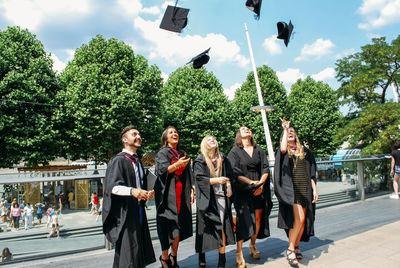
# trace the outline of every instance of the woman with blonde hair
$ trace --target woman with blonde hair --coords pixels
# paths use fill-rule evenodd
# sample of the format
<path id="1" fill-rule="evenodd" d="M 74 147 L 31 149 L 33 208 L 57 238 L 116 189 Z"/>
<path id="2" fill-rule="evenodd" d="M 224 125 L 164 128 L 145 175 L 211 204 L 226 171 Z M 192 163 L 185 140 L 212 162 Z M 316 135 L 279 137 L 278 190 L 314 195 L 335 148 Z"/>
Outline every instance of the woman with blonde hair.
<path id="1" fill-rule="evenodd" d="M 200 147 L 201 153 L 194 162 L 193 167 L 196 189 L 196 202 L 197 210 L 196 233 L 196 250 L 199 254 L 199 267 L 206 267 L 205 252 L 218 248 L 219 253 L 218 268 L 225 267 L 226 258 L 225 257 L 225 246 L 231 244 L 235 243 L 230 197 L 232 196 L 231 180 L 233 179 L 233 174 L 230 162 L 224 155 L 219 152 L 218 143 L 215 137 L 208 135 L 203 138 Z"/>
<path id="2" fill-rule="evenodd" d="M 281 137 L 280 148 L 277 149 L 275 162 L 274 175 L 275 175 L 274 186 L 275 193 L 279 202 L 278 223 L 278 228 L 285 229 L 289 239 L 289 245 L 286 254 L 287 259 L 291 267 L 298 267 L 298 261 L 303 257 L 298 246 L 300 241 L 308 241 L 310 236 L 314 236 L 315 204 L 318 200 L 318 195 L 316 185 L 316 163 L 313 154 L 305 147 L 301 143 L 294 128 L 290 126 L 290 121 L 286 121 L 283 117 L 282 122 L 283 132 Z"/>
<path id="3" fill-rule="evenodd" d="M 255 259 L 260 259 L 260 253 L 256 246 L 256 239 L 262 239 L 270 236 L 269 223 L 269 216 L 273 205 L 271 200 L 270 187 L 269 168 L 267 158 L 263 149 L 257 145 L 249 128 L 241 126 L 236 134 L 235 143 L 228 156 L 232 164 L 234 173 L 237 178 L 234 182 L 234 204 L 237 216 L 236 229 L 236 238 L 237 242 L 236 257 L 236 261 L 239 268 L 244 268 L 246 265 L 243 255 L 242 248 L 244 242 L 250 239 L 249 248 L 251 257 Z"/>

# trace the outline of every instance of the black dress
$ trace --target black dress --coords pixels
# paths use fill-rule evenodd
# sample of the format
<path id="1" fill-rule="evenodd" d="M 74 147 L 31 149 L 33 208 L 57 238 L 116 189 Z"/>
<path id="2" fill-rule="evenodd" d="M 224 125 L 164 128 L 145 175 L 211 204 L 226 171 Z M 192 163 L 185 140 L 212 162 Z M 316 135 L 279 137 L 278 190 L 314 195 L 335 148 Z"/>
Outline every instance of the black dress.
<path id="1" fill-rule="evenodd" d="M 288 236 L 289 229 L 293 228 L 293 223 L 294 219 L 293 212 L 293 205 L 298 198 L 295 193 L 295 188 L 293 182 L 292 168 L 290 159 L 287 152 L 284 154 L 281 153 L 280 148 L 277 148 L 276 153 L 274 172 L 274 191 L 279 202 L 278 223 L 278 228 L 285 229 Z M 311 184 L 311 180 L 316 181 L 316 163 L 313 154 L 304 146 L 304 151 L 306 155 L 304 160 L 305 164 L 306 175 L 307 181 L 305 201 L 306 215 L 305 226 L 301 241 L 309 241 L 310 236 L 314 236 L 315 207 L 315 203 L 312 203 L 313 197 L 313 192 Z"/>
<path id="2" fill-rule="evenodd" d="M 149 264 L 155 262 L 155 256 L 153 248 L 146 215 L 144 207 L 144 202 L 139 203 L 137 199 L 132 196 L 120 196 L 111 194 L 114 186 L 121 185 L 131 187 L 136 187 L 136 176 L 132 161 L 127 158 L 131 155 L 124 153 L 120 153 L 111 160 L 108 165 L 104 181 L 103 209 L 102 213 L 103 231 L 109 241 L 116 244 L 114 262 L 113 267 L 144 267 Z M 146 179 L 144 179 L 142 185 L 144 188 L 146 184 Z M 143 212 L 140 218 L 139 210 Z"/>
<path id="3" fill-rule="evenodd" d="M 234 204 L 237 215 L 236 232 L 236 237 L 237 241 L 250 239 L 250 237 L 256 233 L 255 212 L 256 209 L 261 209 L 263 210 L 260 229 L 257 238 L 261 239 L 270 236 L 269 223 L 269 216 L 273 205 L 271 200 L 270 185 L 270 175 L 263 186 L 263 191 L 260 196 L 255 197 L 253 194 L 253 190 L 252 186 L 236 178 L 233 183 L 234 195 Z M 234 177 L 244 176 L 252 180 L 259 181 L 263 174 L 269 173 L 267 158 L 261 147 L 257 146 L 254 148 L 252 157 L 250 157 L 244 149 L 234 145 L 229 154 L 228 157 L 232 164 L 234 172 Z"/>
<path id="4" fill-rule="evenodd" d="M 221 223 L 220 215 L 218 210 L 214 188 L 210 183 L 210 172 L 203 155 L 199 155 L 194 162 L 193 166 L 196 188 L 196 202 L 197 208 L 196 231 L 196 252 L 203 253 L 223 246 L 222 231 L 223 228 L 226 238 L 226 245 L 233 244 L 235 243 L 230 199 L 226 195 L 226 184 L 222 185 L 225 195 L 225 206 L 224 221 Z M 227 158 L 223 157 L 222 166 L 222 172 L 221 176 L 227 177 L 233 180 L 233 174 L 231 164 Z"/>
<path id="5" fill-rule="evenodd" d="M 193 233 L 191 203 L 190 196 L 193 183 L 191 169 L 189 164 L 182 170 L 180 170 L 178 176 L 178 171 L 168 174 L 168 167 L 178 160 L 176 159 L 184 156 L 183 155 L 170 148 L 163 148 L 156 154 L 156 167 L 155 169 L 157 177 L 154 187 L 155 193 L 156 212 L 157 230 L 162 250 L 168 250 L 175 238 L 179 236 L 181 241 L 191 237 Z M 176 193 L 176 189 L 181 189 L 181 195 L 177 196 Z"/>

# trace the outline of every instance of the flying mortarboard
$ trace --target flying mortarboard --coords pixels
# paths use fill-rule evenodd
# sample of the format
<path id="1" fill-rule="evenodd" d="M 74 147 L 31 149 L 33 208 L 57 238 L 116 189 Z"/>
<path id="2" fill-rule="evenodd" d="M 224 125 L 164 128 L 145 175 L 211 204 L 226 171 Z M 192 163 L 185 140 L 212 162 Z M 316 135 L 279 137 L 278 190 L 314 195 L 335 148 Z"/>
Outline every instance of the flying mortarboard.
<path id="1" fill-rule="evenodd" d="M 187 18 L 189 11 L 189 9 L 177 7 L 175 4 L 175 6 L 171 6 L 169 5 L 166 10 L 160 25 L 160 28 L 174 32 L 181 33 L 182 29 L 186 27 L 187 23 Z"/>
<path id="2" fill-rule="evenodd" d="M 286 46 L 287 47 L 294 27 L 290 20 L 289 24 L 288 24 L 284 22 L 278 22 L 277 24 L 278 34 L 277 39 L 283 39 Z"/>
<path id="3" fill-rule="evenodd" d="M 193 62 L 193 67 L 194 69 L 198 69 L 202 67 L 203 65 L 207 64 L 210 58 L 208 54 L 211 48 L 208 49 L 196 56 L 191 59 L 187 64 Z"/>
<path id="4" fill-rule="evenodd" d="M 255 17 L 257 19 L 259 19 L 260 15 L 260 11 L 262 2 L 262 0 L 247 0 L 245 5 L 246 5 L 247 8 L 252 11 L 256 14 Z"/>

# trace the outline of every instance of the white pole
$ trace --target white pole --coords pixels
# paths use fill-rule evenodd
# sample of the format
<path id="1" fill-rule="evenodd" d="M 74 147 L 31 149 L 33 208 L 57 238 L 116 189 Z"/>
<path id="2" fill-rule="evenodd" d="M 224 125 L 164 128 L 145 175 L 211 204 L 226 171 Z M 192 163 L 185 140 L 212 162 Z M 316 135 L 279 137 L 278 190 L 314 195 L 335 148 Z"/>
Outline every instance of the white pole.
<path id="1" fill-rule="evenodd" d="M 251 43 L 246 23 L 245 26 L 246 34 L 248 42 L 249 51 L 252 64 L 253 71 L 256 85 L 259 103 L 260 106 L 264 106 L 261 90 L 258 77 L 254 59 Z M 271 138 L 268 124 L 265 110 L 262 109 L 261 112 L 263 125 L 267 144 L 269 161 L 271 162 L 275 161 L 274 155 Z"/>

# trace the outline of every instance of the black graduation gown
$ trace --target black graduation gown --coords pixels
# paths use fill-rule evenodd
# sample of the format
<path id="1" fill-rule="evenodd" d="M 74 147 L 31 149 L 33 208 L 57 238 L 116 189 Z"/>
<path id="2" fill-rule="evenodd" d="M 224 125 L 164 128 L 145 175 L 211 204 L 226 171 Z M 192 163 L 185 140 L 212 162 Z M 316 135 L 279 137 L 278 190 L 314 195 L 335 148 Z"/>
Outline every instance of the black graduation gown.
<path id="1" fill-rule="evenodd" d="M 224 230 L 226 238 L 226 245 L 234 244 L 235 242 L 230 198 L 225 196 L 225 218 L 223 223 L 221 222 L 215 196 L 214 187 L 210 183 L 210 172 L 203 155 L 201 153 L 194 162 L 193 167 L 193 171 L 195 179 L 196 191 L 197 218 L 196 221 L 196 240 L 195 244 L 196 252 L 204 252 L 219 248 L 223 246 L 222 228 Z M 233 173 L 231 165 L 227 158 L 223 157 L 222 168 L 222 176 L 227 177 L 233 180 Z M 226 195 L 226 186 L 224 183 L 223 188 Z"/>
<path id="2" fill-rule="evenodd" d="M 282 154 L 279 147 L 277 148 L 275 157 L 274 178 L 274 188 L 275 194 L 279 202 L 278 223 L 278 228 L 285 229 L 286 233 L 288 234 L 289 229 L 293 228 L 293 224 L 294 218 L 293 214 L 294 194 L 291 171 L 288 153 Z M 307 189 L 307 202 L 306 213 L 305 228 L 302 236 L 301 241 L 309 241 L 310 236 L 314 236 L 315 205 L 312 203 L 313 197 L 313 192 L 311 183 L 311 179 L 316 182 L 316 163 L 313 154 L 304 146 L 306 165 L 306 169 L 308 178 Z"/>
<path id="3" fill-rule="evenodd" d="M 135 171 L 132 165 L 132 161 L 128 159 L 123 155 L 126 153 L 120 153 L 111 160 L 108 165 L 104 181 L 103 209 L 102 211 L 103 231 L 107 238 L 112 243 L 122 243 L 121 248 L 122 249 L 119 258 L 119 267 L 143 267 L 156 261 L 146 215 L 144 208 L 143 211 L 143 223 L 140 225 L 139 215 L 139 204 L 137 199 L 132 196 L 122 196 L 112 195 L 112 187 L 119 185 L 131 187 L 136 187 L 136 178 Z M 144 206 L 143 201 L 140 206 Z M 115 262 L 113 266 L 118 266 Z M 146 181 L 144 178 L 144 185 Z"/>
<path id="4" fill-rule="evenodd" d="M 180 212 L 178 216 L 175 189 L 175 181 L 174 172 L 169 174 L 168 173 L 168 168 L 171 164 L 172 158 L 171 148 L 163 148 L 156 154 L 156 167 L 155 169 L 157 177 L 154 187 L 155 194 L 157 230 L 162 250 L 167 250 L 173 242 L 176 237 L 179 236 L 181 241 L 193 236 L 192 216 L 190 195 L 193 183 L 192 178 L 192 174 L 190 164 L 187 165 L 181 176 L 182 187 L 181 206 Z"/>
<path id="5" fill-rule="evenodd" d="M 233 184 L 234 186 L 234 204 L 237 216 L 236 229 L 236 241 L 244 240 L 245 241 L 251 238 L 251 236 L 255 234 L 256 230 L 255 215 L 255 209 L 253 201 L 253 192 L 250 185 L 239 180 L 240 179 L 235 179 Z M 269 217 L 273 204 L 271 200 L 270 183 L 270 175 L 265 182 L 261 196 L 263 196 L 263 210 L 260 229 L 257 238 L 260 239 L 265 238 L 270 236 L 269 223 Z M 234 177 L 243 176 L 248 177 L 249 172 L 248 170 L 246 157 L 249 157 L 247 153 L 244 149 L 237 146 L 234 146 L 228 155 L 228 157 L 233 167 Z M 267 157 L 261 147 L 255 146 L 253 153 L 253 157 L 258 157 L 260 161 L 256 168 L 257 171 L 261 178 L 264 173 L 269 173 Z"/>

